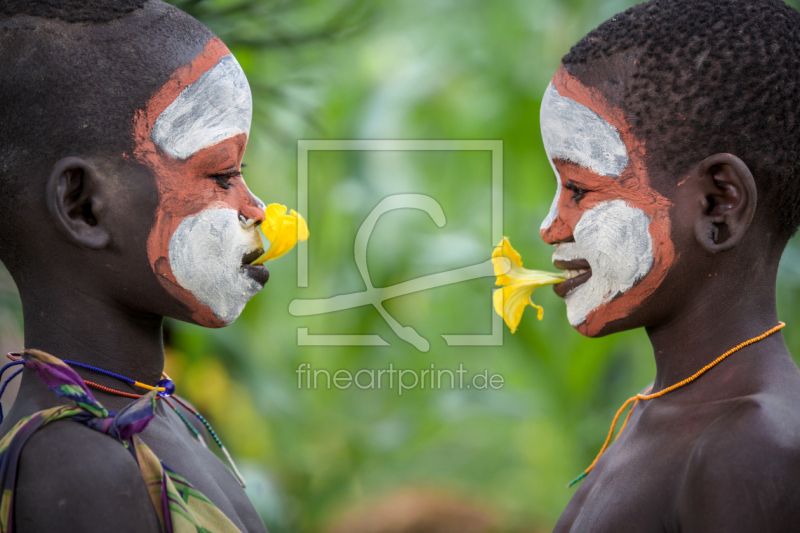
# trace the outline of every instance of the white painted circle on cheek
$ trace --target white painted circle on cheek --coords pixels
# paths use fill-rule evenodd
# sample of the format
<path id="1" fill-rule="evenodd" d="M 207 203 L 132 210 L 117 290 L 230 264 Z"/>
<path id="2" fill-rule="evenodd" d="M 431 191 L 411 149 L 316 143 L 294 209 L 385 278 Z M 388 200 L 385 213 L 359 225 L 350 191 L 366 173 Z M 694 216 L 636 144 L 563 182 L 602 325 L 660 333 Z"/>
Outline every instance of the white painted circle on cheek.
<path id="1" fill-rule="evenodd" d="M 627 205 L 624 200 L 615 200 L 597 205 L 584 213 L 573 231 L 575 242 L 559 244 L 552 258 L 563 261 L 586 259 L 593 271 L 589 280 L 569 292 L 565 297 L 568 319 L 571 325 L 577 326 L 583 323 L 592 311 L 630 289 L 649 273 L 654 263 L 652 239 L 649 232 L 650 218 L 640 209 Z"/>
<path id="2" fill-rule="evenodd" d="M 242 266 L 242 257 L 247 253 L 257 249 L 261 246 L 261 241 L 254 227 L 246 229 L 241 226 L 236 210 L 221 208 L 211 208 L 183 220 L 171 237 L 169 245 L 169 260 L 172 271 L 178 283 L 195 297 L 198 302 L 209 307 L 217 318 L 228 324 L 237 318 L 250 298 L 260 291 L 262 286 L 246 274 Z"/>

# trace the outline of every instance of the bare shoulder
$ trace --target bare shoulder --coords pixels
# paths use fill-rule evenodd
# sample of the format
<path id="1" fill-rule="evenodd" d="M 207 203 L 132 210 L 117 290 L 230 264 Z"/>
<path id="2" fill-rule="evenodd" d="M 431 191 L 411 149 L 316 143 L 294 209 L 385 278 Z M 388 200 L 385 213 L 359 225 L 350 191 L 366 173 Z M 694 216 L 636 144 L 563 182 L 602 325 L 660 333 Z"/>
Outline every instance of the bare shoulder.
<path id="1" fill-rule="evenodd" d="M 72 531 L 159 532 L 160 526 L 155 511 L 136 461 L 128 450 L 113 438 L 71 421 L 57 421 L 42 428 L 32 435 L 21 453 L 14 506 L 14 520 L 18 531 Z"/>
<path id="2" fill-rule="evenodd" d="M 772 447 L 777 446 L 787 451 L 800 449 L 800 394 L 789 394 L 760 393 L 732 400 L 730 408 L 704 431 L 701 437 L 701 443 L 711 444 L 721 441 L 732 441 L 762 447 Z"/>
<path id="3" fill-rule="evenodd" d="M 800 500 L 800 479 L 796 474 L 800 469 L 800 404 L 794 395 L 759 394 L 735 400 L 729 409 L 706 428 L 696 442 L 685 471 L 678 507 L 682 532 L 747 531 L 800 531 L 800 509 L 795 503 Z"/>

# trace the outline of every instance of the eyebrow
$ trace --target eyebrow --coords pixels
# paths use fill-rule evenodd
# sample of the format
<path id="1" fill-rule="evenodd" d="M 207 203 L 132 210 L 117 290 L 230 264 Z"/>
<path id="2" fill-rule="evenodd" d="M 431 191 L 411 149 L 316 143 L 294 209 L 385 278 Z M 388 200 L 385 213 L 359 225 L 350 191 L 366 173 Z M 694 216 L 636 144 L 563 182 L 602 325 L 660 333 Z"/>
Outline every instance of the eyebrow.
<path id="1" fill-rule="evenodd" d="M 549 83 L 542 101 L 540 116 L 541 130 L 546 152 L 550 160 L 562 159 L 590 169 L 600 175 L 615 178 L 619 176 L 628 165 L 629 159 L 626 147 L 617 129 L 593 110 L 568 97 L 561 96 L 554 85 Z"/>

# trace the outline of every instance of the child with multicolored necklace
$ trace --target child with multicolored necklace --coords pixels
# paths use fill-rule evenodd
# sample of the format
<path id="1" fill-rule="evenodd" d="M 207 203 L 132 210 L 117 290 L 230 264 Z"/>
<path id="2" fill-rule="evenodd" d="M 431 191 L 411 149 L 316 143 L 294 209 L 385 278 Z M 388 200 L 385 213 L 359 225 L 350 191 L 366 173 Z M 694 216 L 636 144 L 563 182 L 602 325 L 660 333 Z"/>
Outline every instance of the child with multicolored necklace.
<path id="1" fill-rule="evenodd" d="M 213 328 L 227 326 L 239 316 L 248 300 L 262 289 L 270 276 L 262 262 L 287 250 L 308 232 L 301 217 L 274 203 L 268 207 L 250 192 L 240 172 L 252 118 L 252 98 L 245 74 L 228 48 L 197 20 L 158 0 L 34 0 L 3 4 L 0 14 L 0 124 L 0 258 L 14 278 L 23 304 L 26 348 L 4 367 L 6 379 L 16 371 L 23 373 L 17 399 L 0 424 L 0 531 L 157 532 L 263 532 L 267 530 L 243 489 L 244 482 L 231 461 L 231 470 L 209 449 L 216 446 L 229 455 L 207 421 L 176 394 L 175 384 L 163 372 L 162 320 L 165 316 Z"/>

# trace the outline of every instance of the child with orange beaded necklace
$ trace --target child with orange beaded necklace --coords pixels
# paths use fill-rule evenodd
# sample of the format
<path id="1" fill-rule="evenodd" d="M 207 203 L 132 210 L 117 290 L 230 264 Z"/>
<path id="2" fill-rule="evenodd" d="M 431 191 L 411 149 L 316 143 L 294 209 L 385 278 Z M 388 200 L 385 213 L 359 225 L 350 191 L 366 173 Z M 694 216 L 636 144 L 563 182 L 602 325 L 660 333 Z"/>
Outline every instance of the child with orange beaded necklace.
<path id="1" fill-rule="evenodd" d="M 550 283 L 566 303 L 568 320 L 577 331 L 592 338 L 643 326 L 652 342 L 657 372 L 652 386 L 631 397 L 613 419 L 616 424 L 624 408 L 632 404 L 618 439 L 611 444 L 614 425 L 596 461 L 572 483 L 581 482 L 556 526 L 555 532 L 691 532 L 800 531 L 800 374 L 782 338 L 776 308 L 776 276 L 782 253 L 800 221 L 800 13 L 778 0 L 648 0 L 608 20 L 573 47 L 545 91 L 540 114 L 542 139 L 558 184 L 550 212 L 541 225 L 541 237 L 554 247 L 553 264 L 564 276 L 536 276 L 537 284 Z M 494 254 L 511 262 L 511 269 L 498 272 L 498 284 L 506 285 L 494 303 L 514 329 L 534 279 L 505 240 Z"/>

